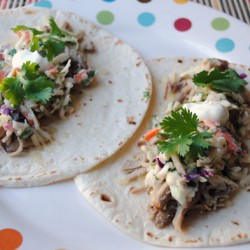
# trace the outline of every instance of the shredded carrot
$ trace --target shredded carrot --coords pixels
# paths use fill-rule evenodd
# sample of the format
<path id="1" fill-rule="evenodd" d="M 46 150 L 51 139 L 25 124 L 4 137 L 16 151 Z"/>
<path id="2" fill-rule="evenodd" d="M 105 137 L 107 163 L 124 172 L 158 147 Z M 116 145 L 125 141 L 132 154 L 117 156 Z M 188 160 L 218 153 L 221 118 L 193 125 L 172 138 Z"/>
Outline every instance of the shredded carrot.
<path id="1" fill-rule="evenodd" d="M 18 68 L 15 68 L 13 74 L 14 77 L 16 77 L 18 72 L 22 71 Z"/>
<path id="2" fill-rule="evenodd" d="M 147 132 L 144 137 L 144 139 L 148 141 L 149 140 L 154 137 L 159 133 L 160 129 L 161 128 L 154 128 L 156 129 L 152 129 Z"/>

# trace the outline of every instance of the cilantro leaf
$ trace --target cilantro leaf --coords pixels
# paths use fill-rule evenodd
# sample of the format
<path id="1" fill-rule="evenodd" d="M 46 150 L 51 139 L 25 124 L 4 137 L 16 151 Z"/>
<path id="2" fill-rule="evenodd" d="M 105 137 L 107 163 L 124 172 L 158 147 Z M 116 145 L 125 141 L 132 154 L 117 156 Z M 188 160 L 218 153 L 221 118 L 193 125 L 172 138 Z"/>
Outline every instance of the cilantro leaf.
<path id="1" fill-rule="evenodd" d="M 201 132 L 203 133 L 196 134 L 193 139 L 193 142 L 190 147 L 189 156 L 187 157 L 194 159 L 195 159 L 200 155 L 204 155 L 205 150 L 208 149 L 209 149 L 209 142 L 206 140 L 204 139 L 211 138 L 212 136 L 210 133 L 206 132 Z"/>
<path id="2" fill-rule="evenodd" d="M 222 71 L 217 67 L 216 67 L 209 73 L 209 72 L 204 70 L 199 73 L 194 75 L 193 80 L 194 83 L 198 86 L 204 87 L 207 86 L 214 90 L 221 92 L 234 92 L 239 93 L 243 91 L 244 87 L 247 83 L 247 82 L 238 75 L 237 72 L 231 69 L 227 69 L 223 71 Z"/>
<path id="3" fill-rule="evenodd" d="M 72 36 L 68 33 L 60 29 L 57 25 L 53 17 L 51 17 L 49 21 L 50 22 L 51 32 L 50 30 L 51 35 L 55 35 L 61 37 L 70 36 L 70 37 Z"/>
<path id="4" fill-rule="evenodd" d="M 1 83 L 0 87 L 0 91 L 4 92 L 4 97 L 8 100 L 16 107 L 20 106 L 25 97 L 25 91 L 22 86 L 22 84 L 17 78 L 11 77 L 13 78 L 4 78 L 4 79 Z"/>
<path id="5" fill-rule="evenodd" d="M 47 55 L 48 60 L 51 61 L 52 61 L 54 57 L 55 57 L 64 51 L 65 47 L 65 43 L 59 40 L 51 38 L 49 38 L 45 43 L 44 41 L 44 45 L 43 45 Z"/>
<path id="6" fill-rule="evenodd" d="M 6 78 L 1 82 L 0 89 L 3 93 L 4 98 L 8 99 L 12 104 L 16 107 L 20 106 L 25 99 L 32 100 L 38 102 L 40 102 L 44 104 L 51 98 L 55 84 L 54 82 L 45 76 L 41 76 L 38 71 L 39 66 L 35 63 L 28 61 L 22 65 L 21 74 L 17 74 L 17 76 L 10 78 Z M 20 81 L 20 76 L 22 81 Z"/>
<path id="7" fill-rule="evenodd" d="M 24 25 L 19 25 L 14 28 L 12 30 L 15 32 L 22 31 L 20 30 L 31 31 L 33 34 L 33 36 L 39 35 L 45 33 L 42 31 L 40 31 L 34 28 L 29 27 Z"/>
<path id="8" fill-rule="evenodd" d="M 158 144 L 158 149 L 160 152 L 164 152 L 165 154 L 170 155 L 176 152 L 180 155 L 183 156 L 189 151 L 189 148 L 192 143 L 192 139 L 187 136 L 183 136 L 185 137 L 170 138 L 167 142 L 165 141 L 159 141 Z"/>
<path id="9" fill-rule="evenodd" d="M 30 49 L 32 52 L 36 51 L 40 51 L 40 47 L 41 47 L 43 43 L 41 39 L 36 37 L 35 35 L 32 40 Z"/>
<path id="10" fill-rule="evenodd" d="M 32 63 L 29 61 L 27 61 L 27 62 L 23 64 L 21 70 L 24 74 L 24 78 L 27 80 L 32 80 L 30 81 L 37 79 L 39 75 L 37 73 L 38 68 L 39 70 L 39 65 L 36 63 Z"/>
<path id="11" fill-rule="evenodd" d="M 44 104 L 51 98 L 53 92 L 53 88 L 55 84 L 55 83 L 44 76 L 41 76 L 36 79 L 32 81 L 28 81 L 25 85 L 26 94 L 28 99 L 35 101 L 39 101 Z"/>
<path id="12" fill-rule="evenodd" d="M 164 132 L 169 133 L 173 136 L 175 137 L 179 136 L 183 136 L 187 134 L 192 134 L 192 133 L 197 131 L 198 122 L 198 118 L 196 114 L 191 113 L 188 109 L 182 109 L 178 112 L 179 111 L 173 111 L 170 116 L 166 117 L 160 124 L 160 125 L 164 130 Z"/>
<path id="13" fill-rule="evenodd" d="M 176 152 L 181 156 L 186 156 L 186 155 L 190 158 L 196 159 L 198 156 L 203 154 L 204 150 L 209 148 L 209 142 L 205 139 L 213 137 L 210 133 L 206 132 L 199 132 L 198 127 L 199 121 L 197 115 L 192 113 L 186 109 L 181 109 L 178 111 L 172 111 L 169 117 L 164 118 L 160 125 L 164 132 L 162 134 L 162 138 L 166 138 L 166 140 L 160 140 L 157 142 L 158 146 L 158 152 L 164 153 L 168 156 Z"/>

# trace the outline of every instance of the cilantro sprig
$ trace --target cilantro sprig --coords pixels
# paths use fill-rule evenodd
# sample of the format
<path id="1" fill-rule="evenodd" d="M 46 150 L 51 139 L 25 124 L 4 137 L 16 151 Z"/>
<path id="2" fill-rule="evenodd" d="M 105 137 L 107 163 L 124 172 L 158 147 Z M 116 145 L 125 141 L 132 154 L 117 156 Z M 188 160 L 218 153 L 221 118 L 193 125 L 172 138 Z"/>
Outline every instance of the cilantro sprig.
<path id="1" fill-rule="evenodd" d="M 209 148 L 209 142 L 205 139 L 213 137 L 210 133 L 205 131 L 201 133 L 198 128 L 199 121 L 197 115 L 193 113 L 186 109 L 181 109 L 178 111 L 172 111 L 170 116 L 164 118 L 160 125 L 164 132 L 160 136 L 167 139 L 158 141 L 158 151 L 165 154 L 169 156 L 175 152 L 181 156 L 196 159 L 198 155 L 202 155 L 204 151 Z"/>
<path id="2" fill-rule="evenodd" d="M 24 25 L 20 25 L 14 28 L 13 29 L 14 32 L 18 32 L 23 30 L 26 31 L 30 31 L 32 35 L 31 40 L 28 46 L 28 47 L 32 52 L 37 51 L 39 52 L 41 56 L 46 57 L 47 57 L 48 61 L 52 61 L 55 57 L 64 51 L 66 44 L 69 44 L 69 41 L 65 40 L 65 41 L 60 38 L 62 38 L 69 37 L 67 38 L 72 39 L 72 35 L 60 29 L 57 25 L 53 17 L 51 17 L 49 21 L 50 26 L 49 33 L 35 29 L 35 28 L 28 27 Z"/>
<path id="3" fill-rule="evenodd" d="M 35 63 L 31 63 L 28 61 L 22 65 L 21 71 L 17 73 L 17 77 L 4 78 L 0 85 L 0 90 L 3 96 L 12 103 L 14 107 L 19 107 L 25 99 L 43 103 L 44 105 L 51 97 L 53 92 L 53 88 L 55 83 L 45 76 L 38 73 L 39 65 Z"/>
<path id="4" fill-rule="evenodd" d="M 232 92 L 239 93 L 243 91 L 244 90 L 244 86 L 247 85 L 247 82 L 239 76 L 237 72 L 231 69 L 226 69 L 222 71 L 217 67 L 216 67 L 210 72 L 204 70 L 194 75 L 193 80 L 194 83 L 198 86 L 205 87 L 209 87 L 214 90 L 220 92 Z"/>

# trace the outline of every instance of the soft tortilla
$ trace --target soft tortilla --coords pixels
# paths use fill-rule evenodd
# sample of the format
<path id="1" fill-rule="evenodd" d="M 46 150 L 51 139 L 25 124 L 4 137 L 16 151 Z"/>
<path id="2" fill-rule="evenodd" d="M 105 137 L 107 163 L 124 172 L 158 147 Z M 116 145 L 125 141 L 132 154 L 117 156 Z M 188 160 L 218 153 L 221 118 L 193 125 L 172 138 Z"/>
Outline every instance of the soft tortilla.
<path id="1" fill-rule="evenodd" d="M 10 29 L 18 25 L 37 26 L 47 24 L 50 16 L 54 17 L 60 27 L 66 20 L 76 33 L 83 30 L 86 36 L 86 40 L 93 41 L 98 52 L 88 55 L 88 60 L 91 68 L 97 71 L 96 80 L 90 87 L 85 89 L 82 97 L 78 104 L 78 110 L 66 120 L 58 120 L 48 125 L 56 129 L 53 142 L 41 149 L 33 148 L 17 157 L 10 157 L 1 148 L 0 153 L 0 186 L 9 187 L 23 187 L 43 185 L 75 176 L 91 168 L 116 152 L 131 136 L 136 130 L 140 124 L 149 105 L 150 98 L 144 98 L 145 91 L 151 96 L 151 77 L 145 64 L 137 53 L 132 48 L 110 34 L 74 14 L 41 8 L 29 9 L 22 8 L 0 12 L 0 22 L 2 26 L 0 32 L 0 44 L 8 44 L 16 37 Z"/>
<path id="2" fill-rule="evenodd" d="M 110 159 L 100 168 L 94 171 L 80 175 L 75 178 L 75 182 L 78 188 L 85 198 L 100 212 L 110 221 L 121 230 L 135 238 L 151 244 L 168 247 L 187 247 L 210 246 L 221 246 L 237 244 L 250 241 L 250 216 L 249 209 L 250 199 L 249 192 L 243 190 L 235 196 L 230 205 L 226 208 L 204 215 L 196 215 L 191 218 L 184 219 L 184 227 L 187 229 L 182 233 L 176 232 L 171 225 L 163 229 L 157 229 L 148 217 L 147 206 L 149 199 L 148 194 L 144 193 L 134 195 L 129 192 L 132 187 L 138 187 L 143 186 L 143 183 L 135 182 L 123 186 L 121 179 L 127 176 L 122 172 L 122 168 L 128 166 L 137 166 L 141 163 L 135 160 L 141 152 L 137 144 L 139 139 L 148 129 L 152 127 L 151 120 L 154 115 L 163 114 L 166 108 L 166 103 L 175 99 L 179 96 L 172 95 L 164 99 L 166 86 L 169 82 L 169 74 L 173 72 L 179 74 L 192 68 L 197 70 L 202 61 L 201 59 L 192 59 L 178 58 L 172 59 L 162 58 L 160 59 L 150 60 L 148 64 L 153 76 L 153 88 L 152 105 L 142 125 L 135 135 L 131 138 L 128 144 L 117 154 Z M 250 70 L 238 65 L 234 65 L 238 72 L 250 74 Z"/>

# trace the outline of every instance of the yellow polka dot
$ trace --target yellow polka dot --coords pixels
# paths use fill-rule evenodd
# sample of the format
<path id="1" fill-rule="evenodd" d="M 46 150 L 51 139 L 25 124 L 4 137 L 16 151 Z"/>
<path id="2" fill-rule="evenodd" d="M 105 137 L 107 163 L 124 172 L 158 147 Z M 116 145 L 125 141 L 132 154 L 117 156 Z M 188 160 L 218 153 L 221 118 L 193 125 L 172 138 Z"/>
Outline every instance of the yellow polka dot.
<path id="1" fill-rule="evenodd" d="M 188 2 L 190 0 L 175 0 L 173 1 L 179 4 L 184 4 Z"/>

